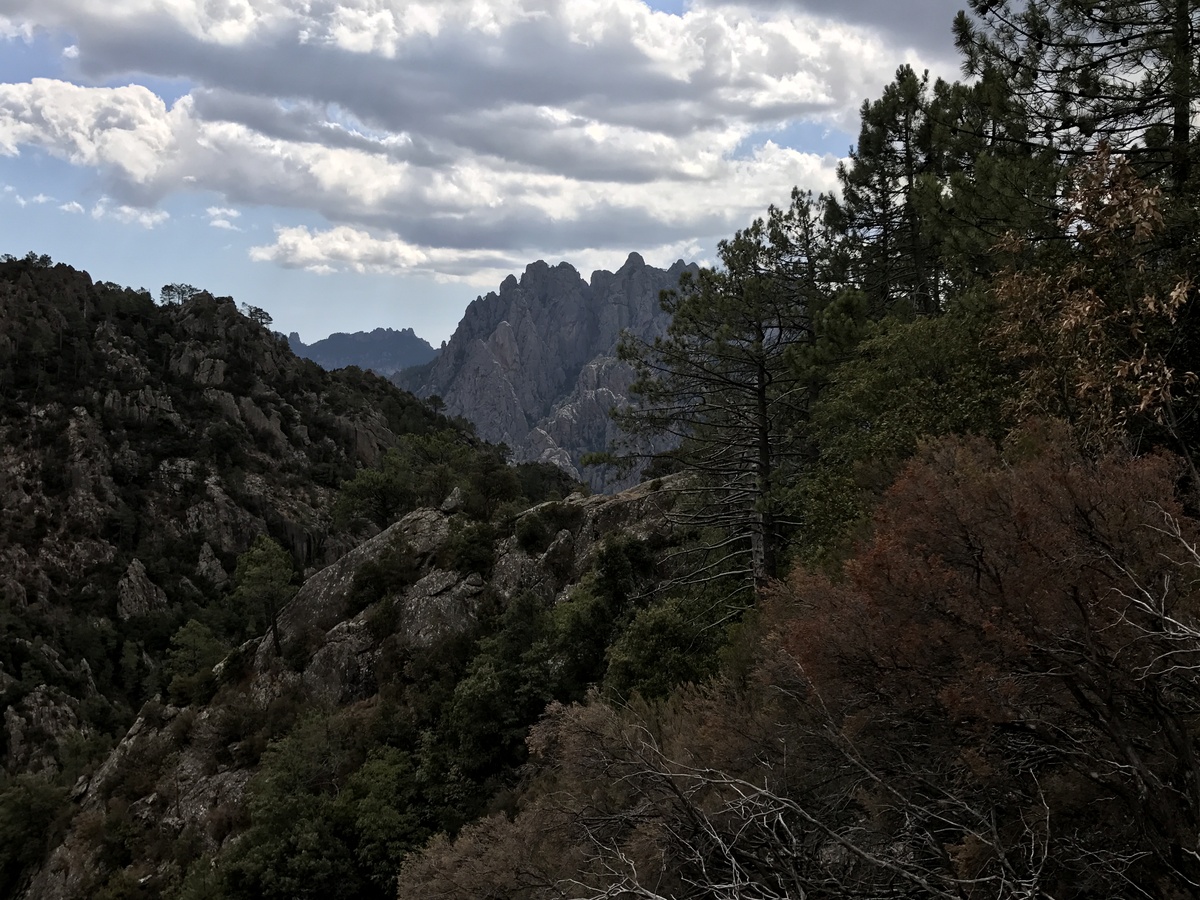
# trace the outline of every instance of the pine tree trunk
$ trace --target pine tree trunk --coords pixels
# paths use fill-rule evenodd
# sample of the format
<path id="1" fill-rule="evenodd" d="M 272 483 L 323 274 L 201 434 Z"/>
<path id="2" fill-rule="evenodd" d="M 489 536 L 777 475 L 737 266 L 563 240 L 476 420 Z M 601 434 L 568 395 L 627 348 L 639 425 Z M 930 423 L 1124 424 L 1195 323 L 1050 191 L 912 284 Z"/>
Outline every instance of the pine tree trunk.
<path id="1" fill-rule="evenodd" d="M 1190 15 L 1191 0 L 1176 0 L 1173 27 L 1173 56 L 1172 87 L 1173 99 L 1172 172 L 1174 189 L 1177 195 L 1182 195 L 1190 176 L 1190 137 L 1191 123 L 1193 54 Z"/>
<path id="2" fill-rule="evenodd" d="M 757 373 L 756 394 L 757 409 L 756 464 L 756 508 L 752 521 L 752 572 L 756 586 L 762 586 L 777 576 L 775 546 L 775 524 L 770 505 L 772 483 L 771 432 L 768 403 L 768 394 L 770 375 L 764 364 L 760 362 Z"/>

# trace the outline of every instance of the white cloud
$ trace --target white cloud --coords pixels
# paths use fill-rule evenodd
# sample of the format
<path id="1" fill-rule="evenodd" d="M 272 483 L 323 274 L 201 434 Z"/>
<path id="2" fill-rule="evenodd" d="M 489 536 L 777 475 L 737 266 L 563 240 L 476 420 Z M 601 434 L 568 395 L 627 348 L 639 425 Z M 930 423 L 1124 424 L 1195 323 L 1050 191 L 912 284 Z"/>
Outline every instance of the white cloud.
<path id="1" fill-rule="evenodd" d="M 111 219 L 124 224 L 136 224 L 147 229 L 152 229 L 166 222 L 171 217 L 167 211 L 133 207 L 125 204 L 112 206 L 110 199 L 106 197 L 100 199 L 93 207 L 91 211 L 92 218 L 97 220 Z"/>
<path id="2" fill-rule="evenodd" d="M 209 225 L 212 227 L 225 230 L 240 232 L 242 229 L 233 224 L 233 220 L 241 216 L 241 212 L 233 208 L 210 207 L 205 211 L 209 217 Z"/>
<path id="3" fill-rule="evenodd" d="M 166 222 L 170 217 L 169 212 L 158 210 L 146 210 L 122 205 L 112 211 L 112 217 L 125 224 L 137 224 L 148 229 L 152 229 Z"/>
<path id="4" fill-rule="evenodd" d="M 0 14 L 0 39 L 6 40 L 19 39 L 27 42 L 32 40 L 35 26 L 29 21 L 15 21 Z"/>
<path id="5" fill-rule="evenodd" d="M 365 231 L 344 226 L 315 233 L 304 227 L 284 227 L 276 229 L 276 239 L 273 244 L 253 247 L 250 252 L 252 258 L 259 261 L 271 261 L 288 267 L 328 272 L 336 268 L 331 262 L 356 271 L 393 274 L 411 271 L 430 260 L 426 253 L 395 236 L 375 237 Z"/>
<path id="6" fill-rule="evenodd" d="M 40 193 L 32 197 L 26 197 L 22 195 L 11 185 L 5 185 L 3 189 L 3 193 L 8 196 L 19 206 L 24 208 L 30 205 L 42 205 L 53 202 L 53 199 L 47 195 Z"/>
<path id="7" fill-rule="evenodd" d="M 71 45 L 63 49 L 62 54 L 63 57 L 69 59 L 77 59 L 79 56 L 79 48 L 75 45 Z"/>
<path id="8" fill-rule="evenodd" d="M 527 256 L 496 254 L 485 251 L 422 250 L 389 233 L 374 234 L 364 230 L 341 226 L 322 231 L 312 231 L 304 227 L 277 227 L 274 243 L 252 247 L 252 259 L 321 274 L 330 274 L 338 271 L 398 275 L 428 275 L 438 281 L 468 284 L 478 289 L 492 289 L 510 273 L 523 269 L 530 260 Z M 562 253 L 546 253 L 542 256 L 549 262 L 568 261 L 586 276 L 595 269 L 617 270 L 633 247 L 617 250 L 570 249 Z M 637 247 L 648 264 L 666 267 L 681 259 L 706 263 L 702 256 L 705 249 L 694 239 L 665 244 Z"/>
<path id="9" fill-rule="evenodd" d="M 81 214 L 85 212 L 85 208 L 79 203 L 75 201 L 70 201 L 70 202 L 63 204 L 58 207 L 60 211 L 75 214 Z"/>
<path id="10" fill-rule="evenodd" d="M 237 232 L 237 208 L 244 204 L 292 208 L 324 217 L 327 229 L 281 228 L 272 243 L 253 248 L 252 258 L 317 271 L 425 272 L 441 278 L 487 280 L 536 256 L 610 260 L 633 249 L 703 247 L 743 226 L 772 202 L 785 202 L 793 184 L 820 191 L 834 186 L 836 160 L 755 138 L 789 122 L 805 121 L 853 131 L 862 98 L 877 95 L 901 61 L 877 28 L 834 21 L 836 8 L 815 15 L 793 5 L 692 3 L 682 17 L 654 12 L 638 0 L 345 0 L 318 3 L 266 0 L 0 0 L 10 19 L 0 19 L 0 35 L 36 26 L 68 35 L 78 69 L 97 82 L 144 73 L 194 84 L 187 96 L 170 106 L 146 87 L 94 88 L 46 79 L 0 86 L 0 153 L 11 155 L 30 145 L 95 171 L 116 205 L 101 214 L 151 227 L 167 219 L 155 207 L 172 193 L 206 191 L 221 199 L 206 211 L 209 226 Z"/>
<path id="11" fill-rule="evenodd" d="M 113 176 L 133 184 L 146 184 L 160 175 L 162 162 L 172 156 L 175 124 L 163 101 L 145 87 L 133 85 L 121 88 L 86 88 L 58 80 L 36 79 L 24 84 L 0 84 L 0 152 L 15 156 L 22 144 L 40 147 L 75 164 L 102 168 Z"/>

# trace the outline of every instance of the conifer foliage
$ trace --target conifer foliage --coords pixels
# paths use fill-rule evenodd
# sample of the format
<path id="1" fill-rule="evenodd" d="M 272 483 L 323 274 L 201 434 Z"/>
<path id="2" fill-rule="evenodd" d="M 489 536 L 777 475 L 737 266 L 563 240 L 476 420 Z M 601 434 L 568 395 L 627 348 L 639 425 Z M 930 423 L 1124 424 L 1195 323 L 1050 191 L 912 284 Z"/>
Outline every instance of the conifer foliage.
<path id="1" fill-rule="evenodd" d="M 823 304 L 822 231 L 812 195 L 795 193 L 789 209 L 772 208 L 769 215 L 720 245 L 724 269 L 685 275 L 678 290 L 664 294 L 661 305 L 673 317 L 666 336 L 646 345 L 627 337 L 619 349 L 623 358 L 632 362 L 639 377 L 630 389 L 640 403 L 616 415 L 629 432 L 669 436 L 685 443 L 685 452 L 678 456 L 708 490 L 697 506 L 693 520 L 745 539 L 748 556 L 732 552 L 731 570 L 746 572 L 758 583 L 777 576 L 783 524 L 778 511 L 780 482 L 797 465 L 804 446 L 794 438 L 794 427 L 804 419 L 810 390 L 796 355 L 815 342 L 815 318 Z"/>

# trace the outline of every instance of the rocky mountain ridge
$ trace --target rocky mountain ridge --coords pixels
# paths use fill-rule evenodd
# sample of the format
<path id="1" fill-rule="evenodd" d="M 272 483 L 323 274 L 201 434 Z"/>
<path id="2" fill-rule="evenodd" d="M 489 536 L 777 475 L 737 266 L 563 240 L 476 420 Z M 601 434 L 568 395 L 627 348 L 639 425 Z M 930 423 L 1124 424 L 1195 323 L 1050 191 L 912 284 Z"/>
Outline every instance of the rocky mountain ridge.
<path id="1" fill-rule="evenodd" d="M 288 345 L 297 356 L 311 360 L 327 370 L 355 366 L 386 377 L 410 367 L 424 365 L 436 358 L 438 350 L 421 338 L 410 327 L 397 330 L 379 327 L 369 332 L 336 333 L 310 344 L 305 344 L 298 333 L 292 332 L 287 337 Z"/>
<path id="2" fill-rule="evenodd" d="M 451 339 L 434 363 L 395 375 L 395 381 L 421 397 L 441 396 L 447 414 L 472 421 L 483 439 L 508 444 L 517 460 L 549 461 L 597 489 L 613 489 L 599 473 L 585 471 L 580 462 L 585 453 L 607 449 L 616 435 L 608 410 L 627 399 L 633 372 L 614 356 L 622 330 L 646 340 L 664 332 L 670 319 L 659 307 L 659 292 L 676 287 L 682 274 L 697 267 L 680 261 L 665 270 L 647 265 L 640 255 L 632 252 L 618 272 L 595 271 L 588 282 L 567 262 L 552 267 L 541 261 L 529 265 L 519 280 L 510 274 L 497 290 L 472 301 Z"/>

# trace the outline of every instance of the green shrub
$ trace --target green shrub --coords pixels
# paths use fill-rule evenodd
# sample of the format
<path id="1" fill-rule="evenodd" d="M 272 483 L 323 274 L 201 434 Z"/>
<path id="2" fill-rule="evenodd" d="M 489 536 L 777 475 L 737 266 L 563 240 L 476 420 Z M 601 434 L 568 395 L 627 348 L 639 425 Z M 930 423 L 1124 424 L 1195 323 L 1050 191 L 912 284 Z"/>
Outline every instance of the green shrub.
<path id="1" fill-rule="evenodd" d="M 347 616 L 353 616 L 382 599 L 401 592 L 419 579 L 421 572 L 420 561 L 410 545 L 401 538 L 397 539 L 377 557 L 362 564 L 355 573 L 350 593 L 347 599 Z"/>
<path id="2" fill-rule="evenodd" d="M 224 658 L 229 648 L 217 638 L 209 627 L 192 618 L 171 637 L 170 647 L 166 653 L 165 674 L 171 703 L 178 705 L 198 704 L 207 702 L 215 692 L 218 681 L 212 667 Z"/>
<path id="3" fill-rule="evenodd" d="M 553 501 L 517 519 L 515 533 L 519 544 L 524 551 L 532 555 L 544 553 L 549 547 L 558 533 L 565 529 L 574 532 L 582 523 L 584 516 L 582 508 L 572 504 Z"/>
<path id="4" fill-rule="evenodd" d="M 20 775 L 15 778 L 0 780 L 0 896 L 16 896 L 25 872 L 40 862 L 49 848 L 57 843 L 70 814 L 70 808 L 67 804 L 67 788 L 42 775 Z"/>
<path id="5" fill-rule="evenodd" d="M 522 550 L 531 555 L 536 555 L 545 551 L 551 542 L 553 536 L 550 526 L 538 512 L 531 512 L 517 520 L 515 532 L 518 543 Z"/>
<path id="6" fill-rule="evenodd" d="M 490 576 L 495 559 L 494 544 L 497 538 L 496 529 L 486 521 L 463 526 L 456 523 L 438 555 L 438 563 L 443 568 L 464 573 L 476 573 L 486 578 Z"/>
<path id="7" fill-rule="evenodd" d="M 628 699 L 635 694 L 648 698 L 666 697 L 678 684 L 698 683 L 716 673 L 727 633 L 721 622 L 730 614 L 726 605 L 701 596 L 672 597 L 659 604 L 641 610 L 608 650 L 608 665 L 603 689 L 609 697 Z"/>

